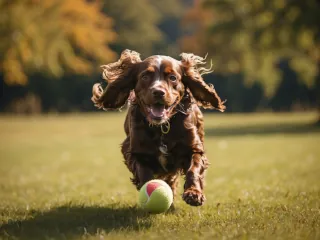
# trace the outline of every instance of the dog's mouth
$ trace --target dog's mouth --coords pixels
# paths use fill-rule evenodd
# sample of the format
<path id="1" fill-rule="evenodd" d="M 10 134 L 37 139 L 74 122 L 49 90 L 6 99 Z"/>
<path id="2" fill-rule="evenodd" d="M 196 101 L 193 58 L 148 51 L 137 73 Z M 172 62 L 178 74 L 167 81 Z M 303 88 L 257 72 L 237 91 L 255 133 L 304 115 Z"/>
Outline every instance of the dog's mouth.
<path id="1" fill-rule="evenodd" d="M 147 115 L 148 113 L 147 117 L 148 121 L 153 124 L 161 124 L 165 122 L 170 118 L 170 114 L 173 107 L 176 105 L 177 101 L 177 99 L 174 103 L 169 106 L 164 105 L 166 104 L 161 103 L 157 103 L 150 105 L 146 105 Z"/>

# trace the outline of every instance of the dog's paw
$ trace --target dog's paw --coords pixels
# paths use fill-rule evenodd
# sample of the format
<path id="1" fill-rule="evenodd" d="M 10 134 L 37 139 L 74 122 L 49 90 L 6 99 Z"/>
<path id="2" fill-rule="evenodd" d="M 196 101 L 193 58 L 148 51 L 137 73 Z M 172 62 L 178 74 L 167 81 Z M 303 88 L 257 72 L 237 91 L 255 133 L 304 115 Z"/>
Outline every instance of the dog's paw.
<path id="1" fill-rule="evenodd" d="M 191 187 L 191 188 L 186 189 L 182 196 L 183 200 L 188 204 L 192 206 L 199 206 L 203 205 L 203 204 L 206 199 L 203 193 L 199 190 L 195 188 Z"/>

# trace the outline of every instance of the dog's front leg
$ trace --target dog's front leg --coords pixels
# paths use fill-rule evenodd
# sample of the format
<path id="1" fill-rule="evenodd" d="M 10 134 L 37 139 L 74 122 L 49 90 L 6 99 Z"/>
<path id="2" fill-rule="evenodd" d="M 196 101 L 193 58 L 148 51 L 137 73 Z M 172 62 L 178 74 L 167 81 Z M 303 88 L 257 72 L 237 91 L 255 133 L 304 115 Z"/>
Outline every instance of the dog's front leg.
<path id="1" fill-rule="evenodd" d="M 138 190 L 148 181 L 152 179 L 153 179 L 153 171 L 148 167 L 144 165 L 138 159 L 143 160 L 143 157 L 135 154 L 129 153 L 130 152 L 126 153 L 124 151 L 125 163 L 126 165 L 130 171 L 133 175 L 130 179 L 131 179 L 132 183 L 135 185 Z M 125 144 L 122 145 L 125 146 Z"/>
<path id="2" fill-rule="evenodd" d="M 195 206 L 199 206 L 203 204 L 205 200 L 205 197 L 203 193 L 204 181 L 204 174 L 206 167 L 207 169 L 208 162 L 205 156 L 205 155 L 198 153 L 194 153 L 192 156 L 190 167 L 187 169 L 185 169 L 186 178 L 184 187 L 183 200 L 190 205 Z"/>
<path id="3" fill-rule="evenodd" d="M 137 173 L 136 173 L 138 177 L 139 181 L 138 186 L 137 184 L 137 189 L 139 189 L 147 182 L 153 179 L 153 171 L 149 168 L 145 166 L 138 162 L 136 162 L 136 169 Z"/>

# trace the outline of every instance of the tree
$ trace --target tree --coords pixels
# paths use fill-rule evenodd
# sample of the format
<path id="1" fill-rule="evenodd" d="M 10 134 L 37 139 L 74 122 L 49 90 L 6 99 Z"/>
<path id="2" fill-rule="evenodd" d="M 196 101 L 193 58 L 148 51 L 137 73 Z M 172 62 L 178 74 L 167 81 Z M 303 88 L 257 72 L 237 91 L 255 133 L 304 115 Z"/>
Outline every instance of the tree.
<path id="1" fill-rule="evenodd" d="M 157 53 L 157 49 L 166 50 L 164 46 L 168 47 L 169 44 L 171 49 L 175 49 L 177 48 L 162 29 L 160 25 L 168 19 L 175 18 L 181 15 L 182 11 L 182 7 L 180 1 L 164 0 L 160 1 L 146 0 L 140 0 L 134 1 L 128 0 L 115 1 L 113 0 L 106 0 L 104 3 L 103 11 L 115 20 L 115 29 L 118 34 L 118 40 L 113 46 L 116 51 L 120 52 L 128 48 L 137 51 L 146 57 Z"/>
<path id="2" fill-rule="evenodd" d="M 197 51 L 202 53 L 209 52 L 209 56 L 213 59 L 215 68 L 218 71 L 233 73 L 244 72 L 247 84 L 258 80 L 264 87 L 266 96 L 272 96 L 278 86 L 281 75 L 277 67 L 277 62 L 283 58 L 288 59 L 291 67 L 299 74 L 299 78 L 309 86 L 315 86 L 320 66 L 320 43 L 319 39 L 320 27 L 320 4 L 315 0 L 253 0 L 204 0 L 203 2 L 195 1 L 198 3 L 192 11 L 198 14 L 189 14 L 188 18 L 195 20 L 198 25 L 196 36 L 185 40 L 185 47 L 192 48 L 194 42 L 199 42 Z"/>
<path id="3" fill-rule="evenodd" d="M 40 73 L 47 74 L 51 76 L 60 77 L 67 71 L 75 72 L 79 74 L 89 74 L 97 63 L 107 62 L 115 59 L 115 53 L 111 51 L 108 45 L 115 40 L 116 34 L 111 30 L 112 24 L 112 20 L 106 16 L 100 11 L 101 7 L 99 1 L 73 0 L 0 0 L 0 51 L 2 55 L 0 58 L 0 69 L 3 73 L 6 84 L 16 84 L 25 85 L 28 81 L 28 75 L 35 73 Z"/>

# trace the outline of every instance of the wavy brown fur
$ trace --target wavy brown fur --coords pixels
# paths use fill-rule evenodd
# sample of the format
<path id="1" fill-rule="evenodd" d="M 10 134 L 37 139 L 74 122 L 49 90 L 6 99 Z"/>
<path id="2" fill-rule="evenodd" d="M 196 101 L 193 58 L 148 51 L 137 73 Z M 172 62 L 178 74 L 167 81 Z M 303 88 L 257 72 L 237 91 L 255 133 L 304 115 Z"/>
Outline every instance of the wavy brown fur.
<path id="1" fill-rule="evenodd" d="M 94 84 L 93 89 L 93 95 L 92 100 L 97 108 L 116 109 L 124 105 L 129 99 L 130 103 L 124 126 L 126 137 L 122 144 L 121 150 L 126 166 L 132 174 L 131 182 L 139 189 L 146 182 L 154 178 L 158 178 L 167 182 L 175 194 L 177 190 L 179 175 L 185 175 L 184 190 L 182 197 L 185 202 L 193 206 L 200 206 L 205 202 L 204 183 L 205 172 L 210 164 L 204 152 L 204 122 L 200 107 L 209 108 L 215 108 L 221 111 L 225 110 L 224 104 L 214 89 L 205 83 L 201 76 L 212 71 L 200 66 L 205 64 L 205 58 L 185 53 L 181 54 L 182 60 L 180 61 L 167 56 L 152 56 L 142 61 L 136 52 L 126 50 L 121 55 L 120 59 L 116 62 L 102 66 L 104 79 L 108 82 L 108 86 L 103 90 L 100 84 Z M 167 130 L 170 124 L 170 132 L 163 131 L 163 123 Z"/>
<path id="2" fill-rule="evenodd" d="M 121 55 L 119 60 L 117 62 L 108 64 L 107 65 L 103 65 L 100 67 L 104 70 L 102 74 L 103 78 L 104 79 L 109 83 L 120 77 L 120 76 L 125 74 L 126 72 L 133 64 L 141 62 L 140 55 L 139 53 L 127 49 L 123 51 Z"/>
<path id="3" fill-rule="evenodd" d="M 135 64 L 141 62 L 140 54 L 134 51 L 126 50 L 122 52 L 119 60 L 116 62 L 101 66 L 103 70 L 102 76 L 108 83 L 107 87 L 103 92 L 101 84 L 95 84 L 93 87 L 93 96 L 91 99 L 94 103 L 97 108 L 109 109 L 120 108 L 125 104 L 128 98 L 133 87 L 133 79 L 130 71 Z M 117 93 L 120 89 L 121 91 L 119 94 Z M 105 93 L 109 90 L 109 94 Z M 111 91 L 112 88 L 115 91 Z"/>
<path id="4" fill-rule="evenodd" d="M 221 100 L 214 88 L 213 85 L 207 85 L 204 81 L 202 77 L 203 74 L 211 73 L 211 66 L 209 69 L 202 67 L 198 66 L 206 64 L 205 59 L 199 56 L 189 53 L 183 53 L 180 55 L 182 59 L 181 61 L 182 65 L 185 69 L 185 74 L 188 78 L 185 78 L 186 85 L 188 86 L 196 100 L 198 105 L 206 109 L 210 109 L 214 108 L 222 112 L 227 108 L 224 105 L 225 101 L 221 101 Z"/>

